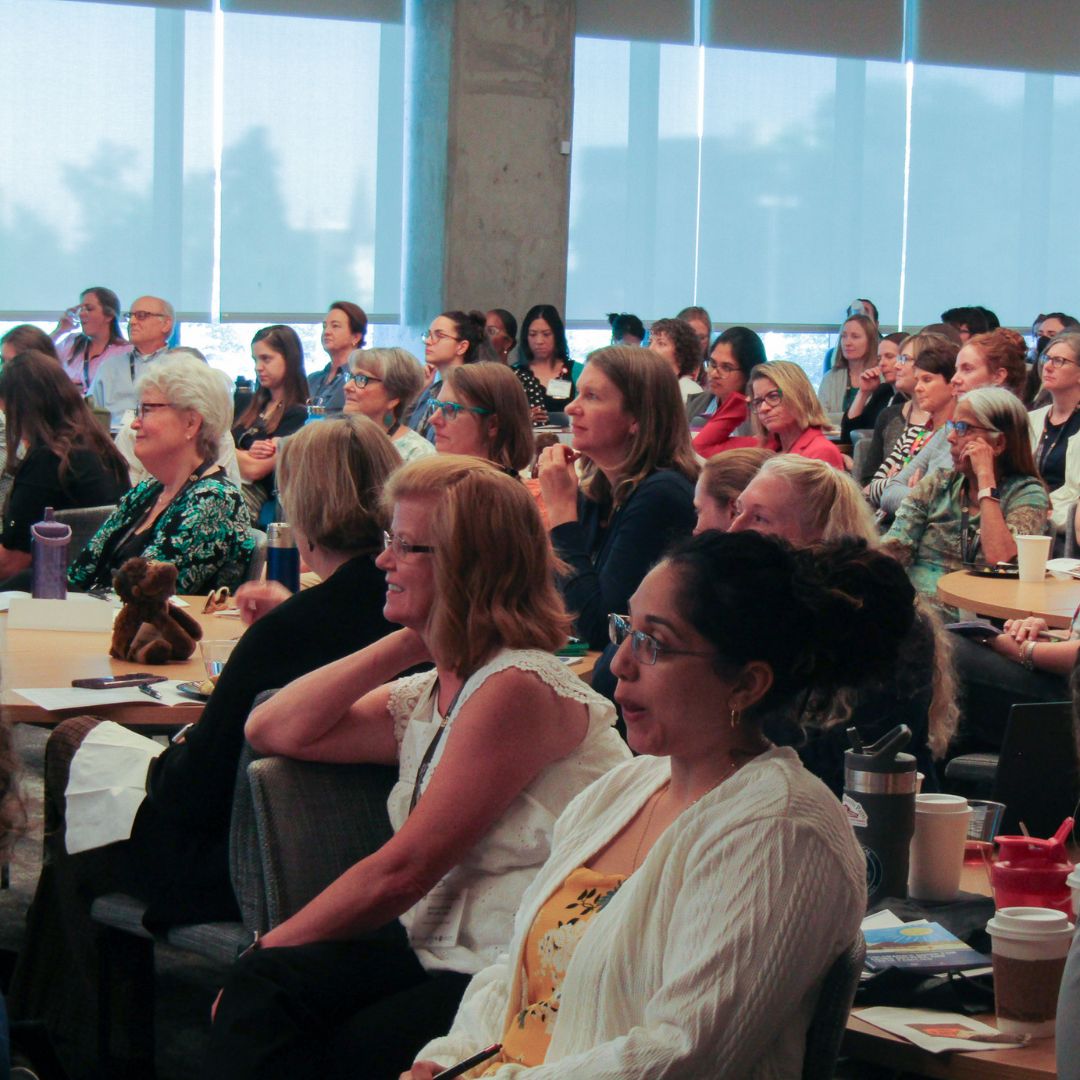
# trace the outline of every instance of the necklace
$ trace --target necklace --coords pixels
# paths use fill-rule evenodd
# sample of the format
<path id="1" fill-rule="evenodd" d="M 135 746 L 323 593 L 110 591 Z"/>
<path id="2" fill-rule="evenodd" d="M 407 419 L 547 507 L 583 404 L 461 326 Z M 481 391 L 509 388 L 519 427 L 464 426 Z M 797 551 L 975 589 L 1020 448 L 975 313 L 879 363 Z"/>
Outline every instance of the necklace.
<path id="1" fill-rule="evenodd" d="M 635 850 L 630 873 L 634 873 L 639 866 L 639 860 L 644 842 L 649 833 L 657 807 L 670 791 L 670 778 L 664 785 L 662 790 L 653 800 L 647 816 L 644 828 L 639 837 Z M 733 760 L 730 767 L 715 784 L 693 800 L 680 812 L 680 816 L 687 811 L 708 794 L 713 791 L 733 775 L 742 765 L 738 760 Z"/>

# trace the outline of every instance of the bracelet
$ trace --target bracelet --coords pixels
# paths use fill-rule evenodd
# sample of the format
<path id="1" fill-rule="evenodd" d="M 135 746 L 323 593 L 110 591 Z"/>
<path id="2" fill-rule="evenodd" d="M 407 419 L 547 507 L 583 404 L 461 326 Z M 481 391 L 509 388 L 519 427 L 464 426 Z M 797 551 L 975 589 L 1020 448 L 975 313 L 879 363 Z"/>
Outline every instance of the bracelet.
<path id="1" fill-rule="evenodd" d="M 1030 640 L 1021 645 L 1019 652 L 1019 661 L 1027 670 L 1031 671 L 1035 670 L 1035 665 L 1033 655 L 1037 642 Z"/>

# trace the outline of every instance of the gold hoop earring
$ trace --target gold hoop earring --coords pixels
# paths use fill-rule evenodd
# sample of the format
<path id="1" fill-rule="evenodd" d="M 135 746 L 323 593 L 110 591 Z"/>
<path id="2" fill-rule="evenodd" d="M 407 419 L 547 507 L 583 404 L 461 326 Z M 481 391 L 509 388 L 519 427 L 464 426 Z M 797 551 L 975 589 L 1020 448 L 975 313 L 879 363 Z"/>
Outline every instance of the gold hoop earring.
<path id="1" fill-rule="evenodd" d="M 733 706 L 730 713 L 730 726 L 733 730 L 738 728 L 741 723 L 741 712 Z"/>

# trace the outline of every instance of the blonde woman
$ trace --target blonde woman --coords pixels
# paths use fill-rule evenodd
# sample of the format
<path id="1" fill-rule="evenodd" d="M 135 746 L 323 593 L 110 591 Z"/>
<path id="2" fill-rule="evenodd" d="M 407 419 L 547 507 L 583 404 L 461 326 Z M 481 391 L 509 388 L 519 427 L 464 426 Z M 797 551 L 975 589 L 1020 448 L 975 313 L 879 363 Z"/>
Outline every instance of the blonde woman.
<path id="1" fill-rule="evenodd" d="M 843 458 L 836 446 L 824 435 L 824 429 L 829 427 L 830 421 L 803 370 L 798 364 L 780 360 L 757 365 L 750 374 L 750 410 L 755 422 L 755 430 L 762 439 L 762 445 L 772 450 L 821 460 L 837 468 L 844 468 Z"/>
<path id="2" fill-rule="evenodd" d="M 843 753 L 847 748 L 846 727 L 854 723 L 868 745 L 897 724 L 906 723 L 913 732 L 911 747 L 926 778 L 924 790 L 938 790 L 934 761 L 944 756 L 958 724 L 951 642 L 933 608 L 920 601 L 918 618 L 897 651 L 895 664 L 884 677 L 863 687 L 857 695 L 802 702 L 808 713 L 798 718 L 802 722 L 816 720 L 800 753 L 806 765 L 840 795 L 843 785 Z M 751 530 L 780 536 L 801 547 L 853 539 L 875 549 L 881 540 L 874 516 L 853 479 L 822 462 L 783 454 L 766 461 L 735 502 L 738 513 L 729 530 L 737 532 Z"/>
<path id="3" fill-rule="evenodd" d="M 551 654 L 565 641 L 570 620 L 553 585 L 554 563 L 534 501 L 522 484 L 478 458 L 438 454 L 403 465 L 386 484 L 392 520 L 386 549 L 376 561 L 387 577 L 386 619 L 403 627 L 381 641 L 294 682 L 252 713 L 245 734 L 256 750 L 312 761 L 377 763 L 397 767 L 400 775 L 387 803 L 394 836 L 264 937 L 234 969 L 221 996 L 203 1076 L 233 1080 L 271 1076 L 392 1076 L 407 1066 L 420 1045 L 449 1022 L 470 975 L 495 959 L 510 938 L 513 917 L 525 888 L 549 853 L 553 822 L 569 801 L 592 781 L 630 756 L 613 727 L 614 710 Z M 403 678 L 401 672 L 432 661 L 435 669 Z"/>
<path id="4" fill-rule="evenodd" d="M 869 315 L 853 314 L 848 317 L 842 326 L 839 346 L 835 354 L 833 367 L 823 377 L 818 390 L 818 395 L 832 425 L 839 427 L 843 417 L 862 389 L 871 393 L 880 381 L 876 367 L 878 343 L 880 336 L 877 324 Z"/>

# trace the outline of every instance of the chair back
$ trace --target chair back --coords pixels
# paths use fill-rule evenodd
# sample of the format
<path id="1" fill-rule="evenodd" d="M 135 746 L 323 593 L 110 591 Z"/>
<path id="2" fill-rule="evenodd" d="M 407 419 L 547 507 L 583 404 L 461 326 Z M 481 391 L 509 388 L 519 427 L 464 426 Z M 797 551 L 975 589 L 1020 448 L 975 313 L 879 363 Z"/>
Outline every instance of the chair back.
<path id="1" fill-rule="evenodd" d="M 1076 747 L 1073 734 L 1071 702 L 1056 702 L 1014 705 L 1010 710 L 996 772 L 993 799 L 1006 805 L 1000 832 L 1005 835 L 1018 835 L 1022 821 L 1032 836 L 1047 837 L 1052 835 L 1066 817 L 1074 815 L 1080 793 Z"/>
<path id="2" fill-rule="evenodd" d="M 83 550 L 100 527 L 117 507 L 113 505 L 57 510 L 54 515 L 56 521 L 66 524 L 72 529 L 72 535 L 68 550 L 69 565 Z"/>
<path id="3" fill-rule="evenodd" d="M 259 581 L 262 577 L 267 561 L 267 534 L 262 530 L 249 526 L 249 533 L 256 543 L 251 556 L 246 578 L 247 581 Z"/>
<path id="4" fill-rule="evenodd" d="M 843 1036 L 865 958 L 865 940 L 861 932 L 853 943 L 835 960 L 827 973 L 818 998 L 807 1034 L 801 1080 L 832 1080 Z"/>

